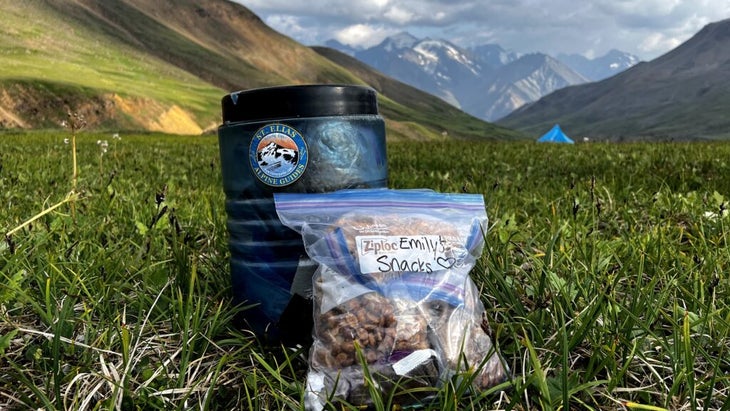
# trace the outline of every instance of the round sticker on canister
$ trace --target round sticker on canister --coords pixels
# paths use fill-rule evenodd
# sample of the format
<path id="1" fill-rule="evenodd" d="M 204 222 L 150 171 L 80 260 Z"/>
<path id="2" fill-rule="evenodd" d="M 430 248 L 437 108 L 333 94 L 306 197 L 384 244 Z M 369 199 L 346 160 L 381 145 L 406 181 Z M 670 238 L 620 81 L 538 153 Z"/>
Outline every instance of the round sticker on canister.
<path id="1" fill-rule="evenodd" d="M 252 138 L 249 150 L 250 163 L 253 172 L 260 181 L 270 186 L 279 187 L 290 185 L 296 181 L 303 175 L 308 163 L 308 152 L 306 143 L 301 133 L 294 128 L 284 124 L 274 123 L 260 128 Z"/>

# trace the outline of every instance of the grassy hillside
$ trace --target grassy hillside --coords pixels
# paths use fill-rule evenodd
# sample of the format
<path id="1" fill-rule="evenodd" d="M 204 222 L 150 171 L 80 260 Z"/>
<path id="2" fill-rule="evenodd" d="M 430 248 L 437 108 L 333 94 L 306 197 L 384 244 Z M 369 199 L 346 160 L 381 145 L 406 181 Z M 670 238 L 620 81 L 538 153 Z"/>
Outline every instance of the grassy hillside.
<path id="1" fill-rule="evenodd" d="M 0 81 L 2 105 L 6 112 L 15 112 L 25 127 L 54 127 L 64 118 L 66 107 L 85 113 L 92 126 L 117 124 L 125 128 L 155 129 L 154 123 L 164 121 L 164 116 L 178 114 L 178 122 L 192 121 L 198 127 L 186 131 L 197 132 L 216 123 L 219 116 L 217 107 L 209 102 L 219 100 L 224 91 L 185 71 L 100 33 L 92 27 L 70 20 L 46 6 L 46 2 L 35 1 L 21 2 L 2 0 L 1 4 L 3 19 L 0 47 Z M 158 127 L 164 131 L 175 131 L 168 127 Z"/>
<path id="2" fill-rule="evenodd" d="M 1 31 L 0 52 L 0 126 L 7 128 L 54 128 L 64 119 L 68 110 L 78 111 L 86 117 L 90 128 L 151 130 L 183 134 L 195 134 L 214 129 L 220 121 L 220 98 L 230 91 L 276 85 L 326 83 L 367 84 L 368 80 L 269 28 L 255 15 L 239 4 L 224 0 L 166 0 L 162 1 L 140 0 L 70 0 L 17 2 L 0 0 Z M 397 98 L 401 86 L 394 83 L 393 87 L 381 88 L 381 102 L 391 138 L 424 138 L 439 137 L 452 131 L 456 137 L 512 138 L 518 135 L 505 129 L 499 129 L 449 108 L 445 103 L 417 105 L 422 99 Z"/>

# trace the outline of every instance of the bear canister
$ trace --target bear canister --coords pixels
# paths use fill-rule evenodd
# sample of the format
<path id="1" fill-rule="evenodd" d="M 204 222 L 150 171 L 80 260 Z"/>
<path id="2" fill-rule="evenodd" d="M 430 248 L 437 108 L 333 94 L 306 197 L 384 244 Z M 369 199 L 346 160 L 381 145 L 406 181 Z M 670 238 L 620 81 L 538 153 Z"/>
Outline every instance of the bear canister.
<path id="1" fill-rule="evenodd" d="M 276 214 L 273 196 L 274 192 L 327 192 L 341 189 L 386 187 L 388 178 L 384 121 L 378 112 L 377 95 L 374 89 L 365 86 L 313 84 L 260 88 L 234 92 L 222 98 L 222 124 L 218 129 L 218 133 L 230 255 L 230 276 L 234 303 L 245 306 L 240 317 L 250 329 L 265 341 L 288 344 L 305 343 L 310 339 L 312 322 L 311 277 L 316 267 L 307 257 L 299 234 L 281 224 Z"/>

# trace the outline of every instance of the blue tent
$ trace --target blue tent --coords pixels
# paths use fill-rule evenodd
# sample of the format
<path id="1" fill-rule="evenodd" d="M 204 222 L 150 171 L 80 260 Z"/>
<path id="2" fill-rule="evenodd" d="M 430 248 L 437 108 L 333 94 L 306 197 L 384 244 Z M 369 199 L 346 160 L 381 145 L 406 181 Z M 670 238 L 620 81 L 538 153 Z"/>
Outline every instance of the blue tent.
<path id="1" fill-rule="evenodd" d="M 553 128 L 538 139 L 537 142 L 545 142 L 564 143 L 573 144 L 574 141 L 564 134 L 559 125 L 555 124 Z"/>

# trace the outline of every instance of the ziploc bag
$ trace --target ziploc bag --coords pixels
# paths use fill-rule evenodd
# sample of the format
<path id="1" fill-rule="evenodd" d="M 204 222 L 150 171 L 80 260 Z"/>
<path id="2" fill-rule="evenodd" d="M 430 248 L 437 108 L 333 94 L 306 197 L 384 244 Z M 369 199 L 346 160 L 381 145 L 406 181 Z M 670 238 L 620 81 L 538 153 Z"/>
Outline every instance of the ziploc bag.
<path id="1" fill-rule="evenodd" d="M 313 344 L 310 351 L 305 404 L 307 409 L 321 409 L 330 401 L 339 401 L 354 405 L 371 405 L 372 389 L 402 405 L 421 402 L 434 393 L 444 380 L 459 372 L 473 371 L 473 389 L 485 389 L 505 381 L 507 372 L 488 335 L 484 320 L 485 309 L 469 273 L 482 252 L 488 221 L 482 196 L 470 194 L 447 194 L 426 190 L 357 189 L 318 194 L 278 193 L 274 195 L 277 213 L 283 224 L 300 233 L 308 256 L 318 264 L 313 280 L 314 319 Z"/>

